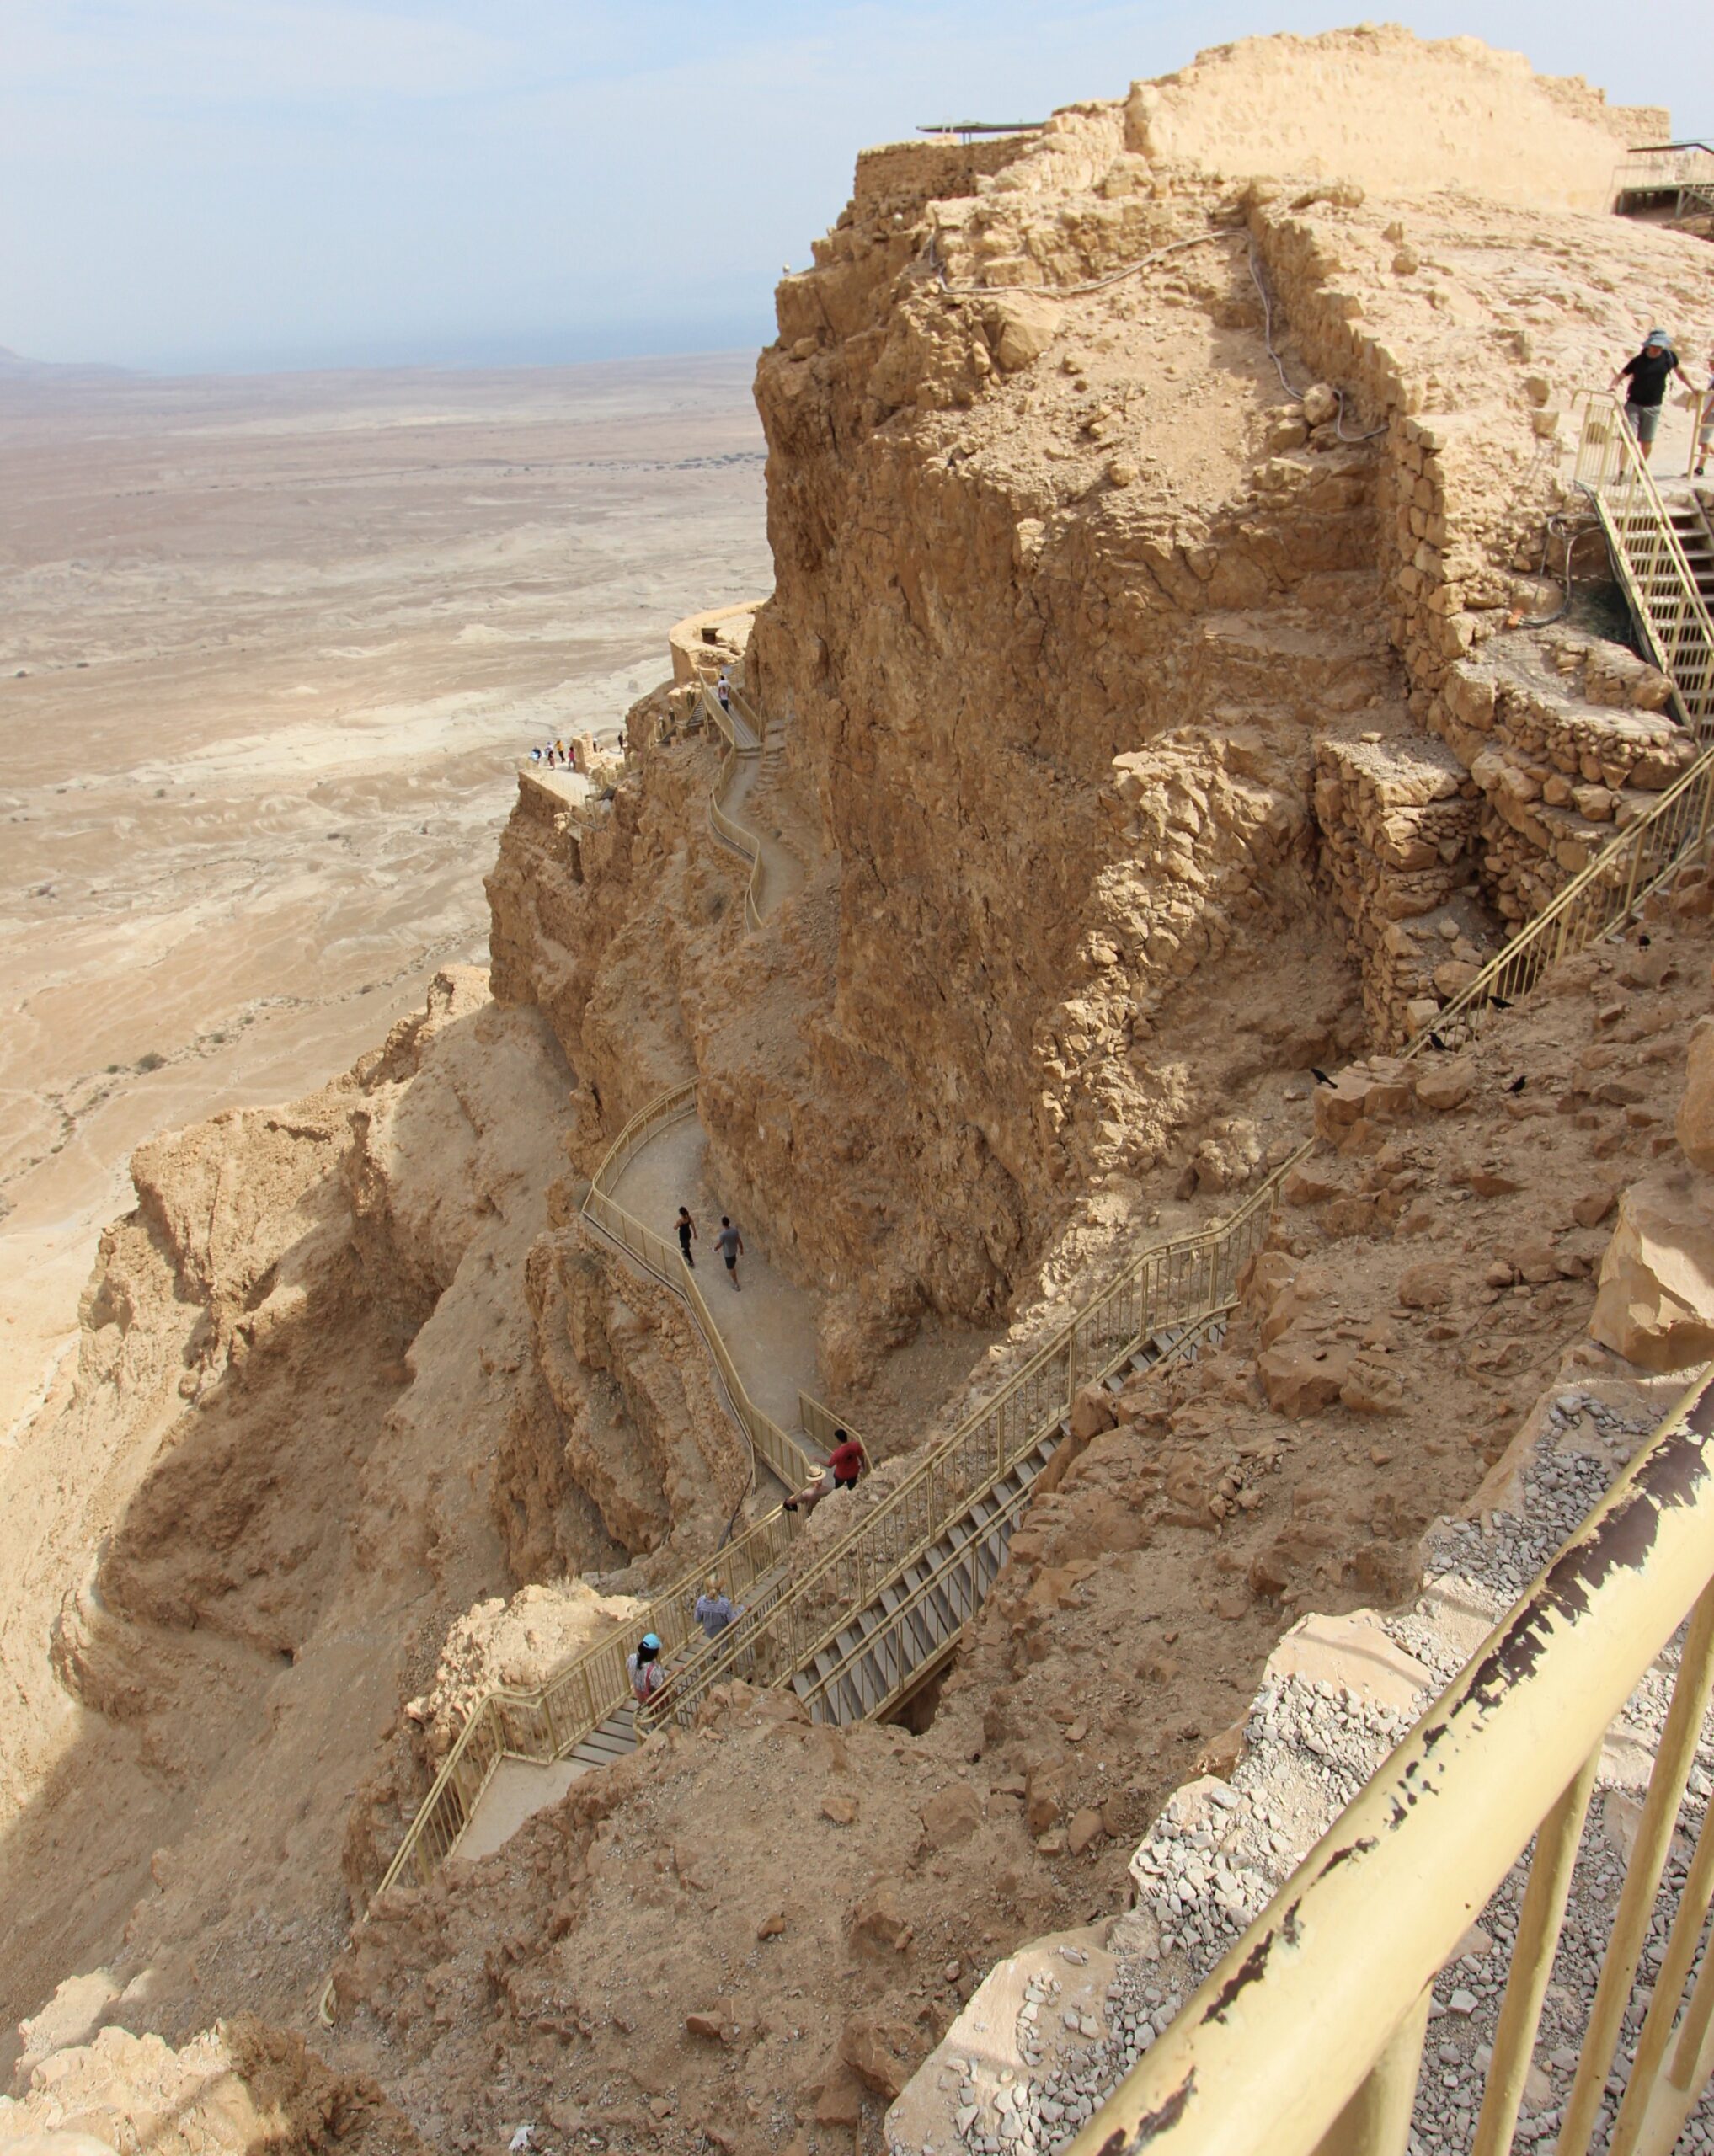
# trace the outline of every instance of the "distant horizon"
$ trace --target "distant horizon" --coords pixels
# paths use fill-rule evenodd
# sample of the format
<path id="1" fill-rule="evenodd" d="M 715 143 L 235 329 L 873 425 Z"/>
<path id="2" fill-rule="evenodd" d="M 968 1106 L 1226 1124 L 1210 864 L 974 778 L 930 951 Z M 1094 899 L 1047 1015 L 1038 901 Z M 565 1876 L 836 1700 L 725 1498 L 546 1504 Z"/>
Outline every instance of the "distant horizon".
<path id="1" fill-rule="evenodd" d="M 0 342 L 0 392 L 10 383 L 35 381 L 47 385 L 56 376 L 86 376 L 116 382 L 158 383 L 227 381 L 329 375 L 529 373 L 683 362 L 729 360 L 749 364 L 772 339 L 772 327 L 767 334 L 747 343 L 593 352 L 583 356 L 529 358 L 306 357 L 250 363 L 134 366 L 101 359 L 48 360 Z M 16 372 L 3 363 L 7 357 L 20 364 Z"/>
<path id="2" fill-rule="evenodd" d="M 802 268 L 848 199 L 857 153 L 956 113 L 1035 119 L 1185 66 L 1199 51 L 1284 27 L 1257 0 L 1069 0 L 1049 19 L 1022 0 L 724 0 L 714 13 L 673 0 L 643 10 L 606 0 L 10 0 L 0 96 L 0 341 L 46 365 L 115 366 L 156 377 L 566 366 L 760 347 L 772 339 L 772 291 L 785 264 Z M 1647 37 L 1626 37 L 1592 0 L 1416 0 L 1407 26 L 1425 39 L 1473 35 L 1552 75 L 1581 75 L 1615 104 L 1670 105 L 1672 90 L 1714 79 L 1714 14 L 1695 0 L 1657 0 Z M 1357 13 L 1338 0 L 1296 0 L 1294 35 L 1349 26 Z"/>

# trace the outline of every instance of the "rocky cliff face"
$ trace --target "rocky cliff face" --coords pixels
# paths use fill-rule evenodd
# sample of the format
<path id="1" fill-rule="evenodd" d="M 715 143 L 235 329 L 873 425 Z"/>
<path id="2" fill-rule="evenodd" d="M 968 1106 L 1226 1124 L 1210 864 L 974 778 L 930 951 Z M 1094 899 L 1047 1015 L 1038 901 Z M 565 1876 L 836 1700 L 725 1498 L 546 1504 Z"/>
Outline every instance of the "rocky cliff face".
<path id="1" fill-rule="evenodd" d="M 497 1008 L 481 973 L 440 975 L 422 1013 L 323 1091 L 280 1110 L 235 1113 L 151 1144 L 136 1156 L 136 1210 L 108 1233 L 86 1302 L 84 1342 L 73 1396 L 32 1431 L 13 1481 L 3 1630 L 7 1831 L 0 1876 L 12 1951 L 3 1982 L 13 2022 L 94 1953 L 111 1957 L 129 2013 L 172 2032 L 206 2019 L 200 1988 L 220 1970 L 226 2004 L 290 2014 L 318 1987 L 346 1919 L 345 1879 L 360 1893 L 393 1849 L 434 1738 L 399 1711 L 435 1662 L 448 1623 L 476 1600 L 525 1581 L 625 1566 L 679 1528 L 714 1540 L 748 1470 L 675 1309 L 582 1277 L 561 1189 L 572 1088 L 553 1032 L 538 1011 Z"/>
<path id="2" fill-rule="evenodd" d="M 974 1317 L 1007 1309 L 1091 1184 L 1193 1167 L 1215 1120 L 1255 1115 L 1257 1075 L 1407 1033 L 1597 846 L 1630 792 L 1668 783 L 1685 751 L 1658 713 L 1666 685 L 1611 658 L 1564 665 L 1565 635 L 1495 637 L 1554 596 L 1536 579 L 1544 517 L 1567 502 L 1554 452 L 1572 392 L 1634 339 L 1626 291 L 1672 313 L 1706 302 L 1708 270 L 1687 242 L 1574 212 L 1626 140 L 1658 123 L 1480 48 L 1369 31 L 1222 50 L 1179 76 L 975 152 L 934 145 L 866 153 L 851 205 L 778 297 L 780 337 L 759 363 L 777 590 L 756 621 L 745 664 L 788 760 L 779 796 L 809 868 L 804 897 L 761 955 L 723 909 L 718 857 L 693 829 L 707 764 L 640 724 L 633 771 L 603 822 L 543 851 L 543 803 L 525 794 L 495 879 L 499 993 L 542 1000 L 587 1086 L 589 1155 L 651 1085 L 696 1071 L 716 1158 L 786 1264 L 829 1295 L 827 1359 L 851 1367 L 850 1333 L 894 1337 L 924 1304 Z M 1485 199 L 1423 194 L 1451 159 Z M 1348 119 L 1398 109 L 1407 88 L 1417 129 Z M 1305 83 L 1329 85 L 1329 137 Z"/>

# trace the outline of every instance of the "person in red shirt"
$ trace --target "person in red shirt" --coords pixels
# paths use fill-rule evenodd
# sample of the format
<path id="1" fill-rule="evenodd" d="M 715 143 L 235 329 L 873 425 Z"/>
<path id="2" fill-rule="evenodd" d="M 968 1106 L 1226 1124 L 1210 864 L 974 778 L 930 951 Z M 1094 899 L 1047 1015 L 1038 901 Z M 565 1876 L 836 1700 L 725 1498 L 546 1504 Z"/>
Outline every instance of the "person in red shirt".
<path id="1" fill-rule="evenodd" d="M 836 1443 L 827 1464 L 832 1474 L 836 1487 L 854 1488 L 862 1473 L 867 1470 L 868 1464 L 861 1440 L 852 1438 L 843 1429 L 835 1431 Z"/>
<path id="2" fill-rule="evenodd" d="M 837 1489 L 854 1489 L 861 1475 L 868 1470 L 869 1464 L 861 1440 L 853 1438 L 841 1428 L 835 1431 L 836 1442 L 825 1468 L 814 1481 L 785 1501 L 784 1509 L 808 1516 L 822 1499 Z"/>

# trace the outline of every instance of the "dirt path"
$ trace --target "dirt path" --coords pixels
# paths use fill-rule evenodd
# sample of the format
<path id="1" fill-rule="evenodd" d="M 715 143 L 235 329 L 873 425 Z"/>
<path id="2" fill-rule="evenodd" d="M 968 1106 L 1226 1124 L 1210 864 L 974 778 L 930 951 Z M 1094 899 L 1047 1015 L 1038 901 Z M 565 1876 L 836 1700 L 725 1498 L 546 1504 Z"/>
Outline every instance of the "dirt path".
<path id="1" fill-rule="evenodd" d="M 699 1122 L 688 1118 L 666 1128 L 627 1164 L 611 1193 L 618 1204 L 659 1234 L 670 1236 L 680 1203 L 689 1205 L 700 1235 L 695 1250 L 699 1281 L 744 1385 L 755 1402 L 788 1431 L 798 1427 L 798 1389 L 819 1391 L 814 1300 L 807 1291 L 789 1283 L 769 1266 L 759 1239 L 741 1218 L 736 1224 L 745 1238 L 745 1255 L 739 1261 L 737 1291 L 730 1287 L 713 1244 L 722 1212 L 719 1197 L 706 1177 L 707 1136 Z"/>

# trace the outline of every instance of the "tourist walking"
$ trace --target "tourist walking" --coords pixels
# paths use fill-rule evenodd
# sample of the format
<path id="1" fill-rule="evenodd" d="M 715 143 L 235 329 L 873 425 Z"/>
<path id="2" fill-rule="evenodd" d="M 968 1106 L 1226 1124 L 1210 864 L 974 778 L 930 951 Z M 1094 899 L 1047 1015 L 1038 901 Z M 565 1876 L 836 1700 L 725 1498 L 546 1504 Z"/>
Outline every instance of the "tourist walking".
<path id="1" fill-rule="evenodd" d="M 729 675 L 723 670 L 718 677 L 717 687 L 718 699 L 724 712 L 729 715 L 731 709 L 731 695 Z"/>
<path id="2" fill-rule="evenodd" d="M 694 1602 L 692 1614 L 695 1621 L 701 1626 L 707 1640 L 713 1641 L 743 1614 L 721 1588 L 718 1579 L 711 1577 L 707 1582 L 705 1590 Z"/>
<path id="3" fill-rule="evenodd" d="M 627 1659 L 627 1668 L 633 1697 L 639 1710 L 646 1708 L 665 1685 L 669 1674 L 658 1661 L 663 1647 L 657 1635 L 651 1632 L 645 1634 L 637 1647 Z"/>
<path id="4" fill-rule="evenodd" d="M 1710 454 L 1714 454 L 1714 348 L 1711 348 L 1708 356 L 1709 387 L 1703 393 L 1697 437 L 1694 475 L 1700 478 L 1705 475 Z"/>
<path id="5" fill-rule="evenodd" d="M 852 1438 L 843 1428 L 836 1428 L 835 1443 L 827 1463 L 836 1488 L 854 1488 L 862 1473 L 867 1472 L 870 1465 L 862 1441 Z"/>
<path id="6" fill-rule="evenodd" d="M 698 1237 L 694 1220 L 687 1208 L 681 1204 L 679 1209 L 675 1227 L 682 1258 L 686 1266 L 694 1269 L 694 1259 L 690 1245 Z"/>
<path id="7" fill-rule="evenodd" d="M 716 1247 L 724 1259 L 730 1284 L 735 1291 L 740 1288 L 737 1275 L 737 1261 L 745 1252 L 740 1234 L 734 1226 L 727 1216 L 721 1216 L 721 1230 L 716 1239 Z"/>
<path id="8" fill-rule="evenodd" d="M 835 1485 L 830 1468 L 824 1466 L 811 1482 L 787 1498 L 783 1504 L 783 1510 L 808 1517 L 821 1500 L 832 1493 Z"/>
<path id="9" fill-rule="evenodd" d="M 1688 391 L 1692 387 L 1680 365 L 1667 331 L 1653 328 L 1647 334 L 1642 349 L 1615 372 L 1610 387 L 1615 392 L 1621 382 L 1629 381 L 1624 412 L 1626 421 L 1639 446 L 1645 465 L 1650 461 L 1658 425 L 1667 383 L 1674 374 Z"/>

